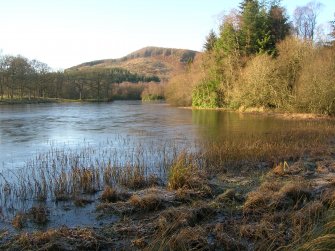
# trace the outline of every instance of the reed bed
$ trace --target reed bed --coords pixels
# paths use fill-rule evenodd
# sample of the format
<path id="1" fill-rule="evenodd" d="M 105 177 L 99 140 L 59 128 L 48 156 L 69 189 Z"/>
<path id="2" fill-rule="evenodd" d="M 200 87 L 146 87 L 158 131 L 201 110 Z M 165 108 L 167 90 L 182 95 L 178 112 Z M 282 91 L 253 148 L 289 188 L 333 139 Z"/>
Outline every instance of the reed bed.
<path id="1" fill-rule="evenodd" d="M 23 167 L 16 170 L 6 170 L 0 173 L 0 187 L 1 191 L 0 198 L 1 205 L 5 213 L 11 211 L 12 216 L 15 214 L 13 210 L 5 210 L 15 208 L 20 211 L 28 209 L 32 205 L 31 201 L 39 201 L 39 202 L 76 200 L 83 195 L 93 195 L 103 190 L 104 186 L 120 186 L 132 189 L 136 189 L 162 183 L 167 169 L 172 163 L 179 150 L 175 145 L 168 142 L 157 145 L 148 144 L 144 147 L 140 144 L 135 145 L 127 138 L 118 138 L 116 142 L 108 141 L 107 145 L 95 147 L 87 145 L 79 149 L 64 148 L 58 149 L 52 147 L 48 152 L 40 154 L 33 159 L 27 162 Z M 122 147 L 115 148 L 116 143 L 122 145 Z"/>
<path id="2" fill-rule="evenodd" d="M 185 186 L 202 186 L 195 181 L 197 176 L 207 174 L 231 172 L 252 172 L 254 168 L 264 167 L 268 168 L 284 160 L 295 160 L 307 155 L 329 152 L 328 144 L 334 129 L 328 125 L 321 131 L 314 127 L 312 129 L 284 131 L 270 134 L 265 137 L 260 137 L 253 135 L 241 135 L 241 137 L 217 142 L 213 141 L 205 143 L 194 142 L 187 149 L 185 146 L 179 147 L 173 142 L 166 142 L 162 144 L 135 144 L 131 139 L 119 137 L 114 141 L 107 139 L 106 144 L 95 147 L 87 144 L 79 149 L 63 148 L 59 149 L 52 147 L 48 152 L 40 154 L 26 163 L 24 167 L 14 171 L 5 171 L 0 173 L 1 203 L 5 207 L 11 204 L 19 205 L 23 201 L 31 200 L 44 201 L 58 201 L 71 200 L 79 197 L 83 194 L 94 194 L 102 190 L 106 185 L 125 187 L 129 189 L 137 189 L 154 185 L 162 185 L 168 183 L 166 179 L 170 178 L 168 186 L 175 188 Z"/>

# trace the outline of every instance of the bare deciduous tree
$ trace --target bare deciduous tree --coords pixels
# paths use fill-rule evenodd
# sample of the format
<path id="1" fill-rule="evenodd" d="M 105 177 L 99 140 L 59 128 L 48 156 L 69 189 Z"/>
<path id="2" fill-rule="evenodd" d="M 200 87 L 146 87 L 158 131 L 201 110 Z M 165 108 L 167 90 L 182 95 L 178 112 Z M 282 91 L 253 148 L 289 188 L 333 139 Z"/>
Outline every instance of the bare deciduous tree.
<path id="1" fill-rule="evenodd" d="M 301 39 L 313 41 L 315 35 L 317 20 L 317 16 L 319 15 L 322 5 L 321 3 L 313 1 L 314 2 L 310 2 L 305 6 L 301 6 L 296 8 L 294 12 L 294 19 L 295 31 L 297 36 L 303 38 Z"/>
<path id="2" fill-rule="evenodd" d="M 332 44 L 335 45 L 335 12 L 334 15 L 334 20 L 330 22 L 331 27 L 331 31 L 329 35 L 330 35 L 332 40 Z"/>

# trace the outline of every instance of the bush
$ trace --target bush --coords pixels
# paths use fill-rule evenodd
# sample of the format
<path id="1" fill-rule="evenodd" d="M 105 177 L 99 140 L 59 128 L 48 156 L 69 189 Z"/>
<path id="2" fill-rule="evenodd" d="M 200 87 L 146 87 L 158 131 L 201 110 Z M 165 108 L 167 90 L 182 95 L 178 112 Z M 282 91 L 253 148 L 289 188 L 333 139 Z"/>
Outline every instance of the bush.
<path id="1" fill-rule="evenodd" d="M 309 56 L 313 50 L 312 43 L 300 40 L 294 37 L 289 37 L 277 45 L 279 55 L 276 59 L 276 64 L 278 68 L 278 76 L 292 92 L 296 87 L 296 85 L 300 75 L 304 64 L 309 60 Z"/>
<path id="2" fill-rule="evenodd" d="M 233 97 L 234 102 L 241 106 L 252 107 L 261 107 L 259 106 L 267 107 L 278 106 L 277 93 L 277 88 L 272 84 L 275 82 L 273 73 L 275 69 L 273 62 L 270 56 L 264 55 L 259 55 L 252 59 L 243 71 L 238 84 L 236 86 L 233 93 L 234 93 Z"/>
<path id="3" fill-rule="evenodd" d="M 320 49 L 316 49 L 313 54 L 305 64 L 298 82 L 297 91 L 297 108 L 302 111 L 315 113 L 319 113 L 331 115 L 335 115 L 335 81 L 334 83 L 335 75 L 335 49 L 322 48 Z"/>
<path id="4" fill-rule="evenodd" d="M 114 100 L 141 100 L 141 94 L 143 91 L 145 87 L 146 86 L 142 83 L 136 83 L 125 82 L 118 84 L 114 84 L 112 89 L 111 92 L 111 99 Z"/>
<path id="5" fill-rule="evenodd" d="M 192 106 L 194 107 L 209 108 L 215 108 L 220 106 L 220 101 L 219 103 L 220 97 L 219 84 L 217 81 L 213 80 L 208 80 L 210 81 L 204 81 L 195 88 L 192 93 Z"/>
<path id="6" fill-rule="evenodd" d="M 203 69 L 203 60 L 201 56 L 196 56 L 193 63 L 189 64 L 184 72 L 177 74 L 170 79 L 165 87 L 165 97 L 168 103 L 177 106 L 192 106 L 192 92 L 194 88 L 204 77 L 205 73 Z"/>
<path id="7" fill-rule="evenodd" d="M 278 55 L 274 58 L 265 54 L 260 54 L 249 60 L 246 66 L 243 70 L 233 90 L 233 98 L 231 104 L 234 104 L 234 107 L 242 106 L 249 107 L 260 107 L 277 108 L 284 110 L 295 111 L 300 97 L 297 97 L 297 91 L 299 87 L 300 80 L 306 65 L 310 63 L 314 50 L 311 43 L 299 40 L 298 38 L 289 37 L 277 45 Z M 302 104 L 300 110 L 307 110 L 303 107 L 307 104 Z"/>
<path id="8" fill-rule="evenodd" d="M 155 83 L 151 83 L 147 85 L 146 85 L 141 95 L 142 101 L 149 101 L 160 100 L 164 99 L 164 90 L 162 85 L 160 84 Z"/>

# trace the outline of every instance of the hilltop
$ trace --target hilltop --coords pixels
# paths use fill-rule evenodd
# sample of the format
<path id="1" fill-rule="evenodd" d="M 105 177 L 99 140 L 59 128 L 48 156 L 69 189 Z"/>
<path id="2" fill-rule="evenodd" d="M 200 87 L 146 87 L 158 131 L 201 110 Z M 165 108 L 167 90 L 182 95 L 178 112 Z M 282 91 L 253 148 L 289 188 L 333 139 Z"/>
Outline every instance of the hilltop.
<path id="1" fill-rule="evenodd" d="M 165 80 L 170 78 L 174 74 L 183 70 L 188 62 L 192 61 L 199 52 L 191 50 L 181 49 L 168 48 L 154 47 L 146 47 L 131 53 L 121 58 L 115 59 L 109 59 L 97 60 L 83 63 L 79 65 L 71 67 L 67 70 L 75 70 L 84 71 L 98 69 L 123 68 L 132 72 L 140 74 L 149 75 L 153 75 L 158 76 L 161 80 Z"/>

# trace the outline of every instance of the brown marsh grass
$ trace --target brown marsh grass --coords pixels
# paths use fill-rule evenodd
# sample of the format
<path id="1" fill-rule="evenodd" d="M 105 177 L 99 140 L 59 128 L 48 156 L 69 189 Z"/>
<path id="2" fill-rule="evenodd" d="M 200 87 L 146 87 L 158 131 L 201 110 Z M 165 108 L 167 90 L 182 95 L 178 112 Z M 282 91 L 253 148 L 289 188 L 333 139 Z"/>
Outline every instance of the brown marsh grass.
<path id="1" fill-rule="evenodd" d="M 107 185 L 101 194 L 100 199 L 102 202 L 106 202 L 108 203 L 110 202 L 125 201 L 131 197 L 131 195 L 130 193 L 118 191 L 118 190 Z"/>
<path id="2" fill-rule="evenodd" d="M 17 236 L 14 239 L 2 246 L 5 250 L 70 250 L 99 250 L 100 247 L 104 245 L 106 246 L 110 241 L 102 236 L 98 235 L 93 231 L 89 229 L 83 228 L 70 229 L 65 227 L 58 229 L 51 229 L 44 232 L 24 233 Z"/>
<path id="3" fill-rule="evenodd" d="M 327 236 L 332 233 L 319 231 L 316 236 L 315 230 L 334 203 L 334 181 L 329 181 L 326 186 L 318 184 L 312 177 L 334 173 L 332 154 L 334 150 L 332 142 L 335 129 L 329 126 L 309 128 L 295 129 L 270 133 L 264 137 L 246 135 L 242 138 L 199 144 L 193 150 L 172 148 L 156 149 L 127 150 L 122 156 L 115 153 L 102 152 L 103 158 L 92 157 L 94 149 L 89 148 L 79 153 L 54 151 L 40 157 L 26 169 L 16 174 L 18 182 L 14 183 L 3 174 L 1 180 L 2 198 L 24 195 L 23 198 L 38 198 L 42 201 L 66 199 L 79 200 L 85 195 L 99 192 L 102 203 L 96 210 L 104 214 L 118 214 L 129 218 L 140 232 L 135 236 L 122 235 L 122 237 L 137 241 L 133 245 L 156 249 L 206 249 L 210 246 L 226 246 L 228 251 L 232 246 L 243 250 L 251 243 L 252 249 L 263 250 L 287 249 L 307 245 L 313 247 L 320 244 L 316 239 L 328 241 Z M 76 231 L 60 229 L 59 233 L 47 231 L 46 242 L 53 243 L 54 239 L 67 241 L 64 235 L 67 231 L 75 235 Z M 22 236 L 17 236 L 12 240 L 19 245 L 32 245 Z M 213 243 L 208 243 L 208 236 L 215 236 Z M 121 233 L 121 229 L 113 228 L 114 234 Z M 243 179 L 232 182 L 237 175 Z M 243 183 L 244 179 L 251 179 L 251 183 Z M 146 188 L 157 185 L 161 188 Z M 135 191 L 143 188 L 147 192 Z M 154 156 L 152 160 L 145 156 Z M 38 237 L 31 235 L 38 242 Z M 330 163 L 325 163 L 328 157 Z M 321 196 L 327 194 L 327 199 Z M 99 243 L 99 237 L 94 238 Z M 314 176 L 310 176 L 311 170 Z"/>
<path id="4" fill-rule="evenodd" d="M 12 221 L 12 225 L 16 228 L 18 229 L 22 229 L 26 223 L 27 219 L 26 215 L 24 213 L 20 212 L 17 212 L 15 216 Z"/>

